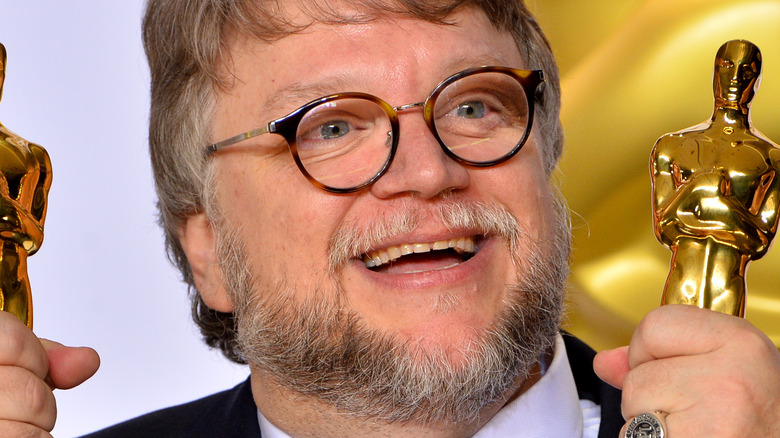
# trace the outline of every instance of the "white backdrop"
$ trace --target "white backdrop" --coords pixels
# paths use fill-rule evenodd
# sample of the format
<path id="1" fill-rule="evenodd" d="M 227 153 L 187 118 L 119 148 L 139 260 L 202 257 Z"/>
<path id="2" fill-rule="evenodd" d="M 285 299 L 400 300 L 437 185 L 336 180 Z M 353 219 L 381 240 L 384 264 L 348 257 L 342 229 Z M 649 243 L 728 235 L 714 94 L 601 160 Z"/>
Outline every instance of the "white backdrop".
<path id="1" fill-rule="evenodd" d="M 184 402 L 231 386 L 245 378 L 249 370 L 231 364 L 202 343 L 190 318 L 186 291 L 176 272 L 165 259 L 161 231 L 155 223 L 154 195 L 147 149 L 148 71 L 140 42 L 141 0 L 82 0 L 76 1 L 0 0 L 0 40 L 9 51 L 4 91 L 0 107 L 0 121 L 22 137 L 45 146 L 53 161 L 53 181 L 42 249 L 28 261 L 34 299 L 36 335 L 72 345 L 90 345 L 101 353 L 102 367 L 94 378 L 74 390 L 57 392 L 59 417 L 54 433 L 56 437 L 76 436 L 157 408 Z"/>

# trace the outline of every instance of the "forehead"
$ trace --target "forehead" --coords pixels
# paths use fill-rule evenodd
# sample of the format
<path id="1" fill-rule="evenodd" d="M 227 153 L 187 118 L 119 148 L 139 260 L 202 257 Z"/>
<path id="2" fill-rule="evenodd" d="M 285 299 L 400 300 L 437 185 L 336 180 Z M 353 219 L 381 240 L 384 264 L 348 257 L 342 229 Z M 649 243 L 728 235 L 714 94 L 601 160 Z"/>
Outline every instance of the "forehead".
<path id="1" fill-rule="evenodd" d="M 747 65 L 761 62 L 761 54 L 757 47 L 749 43 L 741 41 L 734 41 L 725 44 L 719 51 L 717 55 L 717 59 L 727 60 L 732 62 L 736 65 Z"/>
<path id="2" fill-rule="evenodd" d="M 428 92 L 445 77 L 469 67 L 484 65 L 502 65 L 523 68 L 521 55 L 511 35 L 497 30 L 480 10 L 464 9 L 447 18 L 448 24 L 439 24 L 403 16 L 386 16 L 364 23 L 335 24 L 315 23 L 303 30 L 270 43 L 247 37 L 235 37 L 230 46 L 230 62 L 225 66 L 233 80 L 233 85 L 223 97 L 240 98 L 250 93 L 256 101 L 261 98 L 267 110 L 289 109 L 325 94 L 349 91 L 361 91 L 376 94 L 393 104 L 410 102 L 393 102 L 394 96 L 405 101 L 408 97 L 402 95 L 412 90 Z"/>

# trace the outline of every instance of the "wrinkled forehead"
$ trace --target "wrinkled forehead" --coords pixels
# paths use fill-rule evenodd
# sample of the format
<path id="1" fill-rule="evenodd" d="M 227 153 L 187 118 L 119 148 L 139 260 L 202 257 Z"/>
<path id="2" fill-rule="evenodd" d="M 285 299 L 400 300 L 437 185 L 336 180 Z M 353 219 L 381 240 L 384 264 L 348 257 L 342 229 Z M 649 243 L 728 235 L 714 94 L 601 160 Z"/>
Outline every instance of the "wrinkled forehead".
<path id="1" fill-rule="evenodd" d="M 291 35 L 304 32 L 314 26 L 338 26 L 368 24 L 379 20 L 396 19 L 415 19 L 444 26 L 457 24 L 452 18 L 458 11 L 469 10 L 484 14 L 494 29 L 511 35 L 516 23 L 507 16 L 525 17 L 526 12 L 521 0 L 504 0 L 507 10 L 499 13 L 494 9 L 499 6 L 478 0 L 255 0 L 237 1 L 237 8 L 240 12 L 224 27 L 223 41 L 227 43 L 226 51 L 236 47 L 236 42 L 255 38 L 270 44 Z M 517 46 L 524 59 L 528 56 L 525 48 Z"/>
<path id="2" fill-rule="evenodd" d="M 470 7 L 485 11 L 479 0 L 255 0 L 238 1 L 237 8 L 240 12 L 237 20 L 229 25 L 230 30 L 246 35 L 250 35 L 271 41 L 302 30 L 315 23 L 332 24 L 367 23 L 384 17 L 393 16 L 412 18 L 444 24 L 448 22 L 448 17 L 459 9 Z"/>
<path id="3" fill-rule="evenodd" d="M 318 0 L 309 2 L 293 1 L 280 6 L 273 19 L 281 22 L 255 20 L 240 28 L 236 26 L 228 35 L 227 60 L 221 66 L 223 74 L 230 81 L 226 89 L 250 76 L 266 78 L 263 93 L 288 85 L 296 92 L 301 83 L 327 82 L 329 89 L 317 89 L 301 94 L 311 99 L 343 90 L 373 92 L 360 87 L 374 78 L 390 87 L 402 85 L 405 79 L 410 79 L 409 64 L 426 64 L 421 59 L 438 60 L 447 67 L 434 72 L 429 67 L 424 70 L 425 76 L 439 80 L 464 69 L 481 65 L 504 65 L 517 68 L 526 68 L 525 57 L 512 34 L 501 30 L 481 9 L 459 2 L 457 7 L 440 7 L 434 3 L 422 9 L 410 10 L 388 3 L 368 6 L 365 2 L 322 2 Z M 236 66 L 253 64 L 250 71 Z M 263 65 L 246 61 L 247 57 L 260 61 Z M 378 79 L 372 76 L 387 76 Z"/>

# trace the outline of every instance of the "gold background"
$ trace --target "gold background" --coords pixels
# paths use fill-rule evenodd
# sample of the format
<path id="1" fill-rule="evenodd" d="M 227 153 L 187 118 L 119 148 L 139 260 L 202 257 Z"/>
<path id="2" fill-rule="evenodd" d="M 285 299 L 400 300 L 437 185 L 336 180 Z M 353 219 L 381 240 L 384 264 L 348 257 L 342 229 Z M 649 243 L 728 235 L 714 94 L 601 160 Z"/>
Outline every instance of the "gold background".
<path id="1" fill-rule="evenodd" d="M 567 140 L 558 180 L 573 212 L 574 248 L 568 329 L 598 349 L 627 344 L 634 327 L 647 312 L 659 304 L 671 253 L 657 242 L 652 231 L 650 188 L 648 161 L 652 144 L 664 133 L 680 130 L 708 119 L 713 110 L 712 71 L 716 51 L 723 42 L 738 38 L 750 40 L 762 50 L 764 74 L 752 111 L 754 126 L 777 143 L 780 137 L 780 1 L 654 0 L 588 0 L 529 0 L 529 4 L 550 39 L 561 69 L 563 93 L 562 120 Z M 766 333 L 780 346 L 780 249 L 773 248 L 766 257 L 749 265 L 747 280 L 747 318 Z"/>

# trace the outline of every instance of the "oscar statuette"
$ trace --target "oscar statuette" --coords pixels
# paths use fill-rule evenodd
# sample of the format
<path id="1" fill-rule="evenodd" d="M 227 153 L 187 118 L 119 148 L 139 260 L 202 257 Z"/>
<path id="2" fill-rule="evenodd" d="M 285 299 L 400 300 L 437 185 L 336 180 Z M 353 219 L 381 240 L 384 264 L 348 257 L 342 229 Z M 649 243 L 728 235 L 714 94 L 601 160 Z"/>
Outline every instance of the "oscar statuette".
<path id="1" fill-rule="evenodd" d="M 43 228 L 46 211 L 48 191 L 51 185 L 51 163 L 45 148 L 17 136 L 0 123 L 0 244 L 3 248 L 0 252 L 0 310 L 11 312 L 32 329 L 32 299 L 27 269 L 27 257 L 38 250 L 43 240 Z M 0 98 L 1 98 L 6 69 L 6 51 L 4 46 L 0 43 Z"/>
<path id="2" fill-rule="evenodd" d="M 733 40 L 721 46 L 715 58 L 713 86 L 715 104 L 712 117 L 702 124 L 662 136 L 653 147 L 650 163 L 654 228 L 657 239 L 672 250 L 670 271 L 664 287 L 662 304 L 687 304 L 744 317 L 746 294 L 745 276 L 748 263 L 767 254 L 777 230 L 780 189 L 778 174 L 780 167 L 780 148 L 752 126 L 750 111 L 751 103 L 760 83 L 762 62 L 761 52 L 754 44 L 743 40 Z"/>

